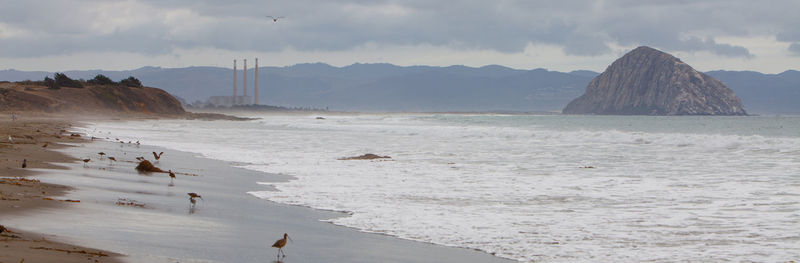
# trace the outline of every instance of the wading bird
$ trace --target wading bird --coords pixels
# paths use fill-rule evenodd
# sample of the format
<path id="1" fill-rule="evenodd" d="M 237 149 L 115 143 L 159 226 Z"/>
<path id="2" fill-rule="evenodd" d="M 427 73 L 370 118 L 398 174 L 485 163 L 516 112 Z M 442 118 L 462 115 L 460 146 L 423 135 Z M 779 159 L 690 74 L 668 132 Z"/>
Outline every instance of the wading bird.
<path id="1" fill-rule="evenodd" d="M 84 162 L 84 167 L 86 167 L 88 163 L 91 159 L 88 158 L 86 159 L 81 160 Z"/>
<path id="2" fill-rule="evenodd" d="M 155 160 L 156 158 L 156 161 L 160 160 L 160 159 L 164 152 L 160 152 L 159 154 L 156 154 L 156 152 L 152 152 L 152 155 L 153 153 Z"/>
<path id="3" fill-rule="evenodd" d="M 109 156 L 108 158 L 110 162 L 108 163 L 111 165 L 113 165 L 112 161 L 115 162 L 117 161 L 115 157 Z"/>
<path id="4" fill-rule="evenodd" d="M 168 171 L 170 178 L 170 182 L 169 186 L 174 186 L 173 181 L 176 177 L 174 173 L 170 170 Z"/>
<path id="5" fill-rule="evenodd" d="M 50 144 L 46 142 L 46 144 L 45 142 L 42 146 L 42 148 L 45 148 Z"/>
<path id="6" fill-rule="evenodd" d="M 279 19 L 283 19 L 286 17 L 279 16 L 281 17 L 266 16 L 267 17 L 273 20 L 273 22 L 277 22 Z"/>
<path id="7" fill-rule="evenodd" d="M 191 192 L 193 193 L 186 193 L 191 197 L 189 198 L 191 205 L 192 209 L 196 203 L 195 197 L 196 198 L 200 198 L 202 201 L 202 197 L 198 194 Z"/>
<path id="8" fill-rule="evenodd" d="M 100 152 L 98 153 L 101 157 L 101 160 L 106 154 L 104 152 Z"/>
<path id="9" fill-rule="evenodd" d="M 276 241 L 272 246 L 278 248 L 278 257 L 280 257 L 282 253 L 283 255 L 284 258 L 286 256 L 282 249 L 286 244 L 287 243 L 287 239 L 291 240 L 287 233 L 284 233 L 284 237 L 283 238 Z"/>
<path id="10" fill-rule="evenodd" d="M 26 159 L 23 159 L 22 168 L 26 168 L 27 166 Z"/>

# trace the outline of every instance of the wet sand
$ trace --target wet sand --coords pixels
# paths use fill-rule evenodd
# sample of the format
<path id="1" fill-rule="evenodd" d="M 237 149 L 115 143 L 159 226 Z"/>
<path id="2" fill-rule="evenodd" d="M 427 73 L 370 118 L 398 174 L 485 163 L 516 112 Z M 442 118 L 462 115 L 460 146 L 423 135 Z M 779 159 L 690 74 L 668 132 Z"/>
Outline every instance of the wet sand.
<path id="1" fill-rule="evenodd" d="M 56 163 L 73 162 L 75 158 L 52 150 L 66 147 L 59 143 L 83 141 L 77 137 L 64 136 L 60 130 L 70 128 L 70 123 L 59 118 L 45 117 L 24 118 L 17 121 L 12 121 L 10 115 L 0 114 L 0 186 L 0 222 L 7 230 L 0 234 L 0 262 L 119 262 L 119 254 L 70 244 L 69 242 L 57 242 L 63 237 L 46 234 L 34 228 L 32 232 L 22 230 L 14 224 L 9 224 L 5 219 L 11 215 L 35 217 L 37 212 L 43 209 L 66 209 L 72 202 L 63 201 L 62 196 L 71 189 L 65 186 L 43 183 L 36 179 L 36 173 L 30 169 L 41 168 L 50 169 L 55 172 L 66 168 Z M 59 219 L 51 219 L 51 224 L 60 225 Z M 26 160 L 26 168 L 22 168 L 23 160 Z M 9 134 L 13 139 L 8 140 Z"/>
<path id="2" fill-rule="evenodd" d="M 74 146 L 57 150 L 75 159 L 66 164 L 66 170 L 34 169 L 38 173 L 35 177 L 44 182 L 68 186 L 74 189 L 48 202 L 55 205 L 19 212 L 0 214 L 1 223 L 19 230 L 50 234 L 70 242 L 127 255 L 121 259 L 130 262 L 277 262 L 277 249 L 269 247 L 286 232 L 294 240 L 283 249 L 288 257 L 280 258 L 280 262 L 512 262 L 478 251 L 404 240 L 384 235 L 367 233 L 326 223 L 321 220 L 348 215 L 342 213 L 278 204 L 253 197 L 245 192 L 270 189 L 255 182 L 290 180 L 291 176 L 262 173 L 235 167 L 236 164 L 202 158 L 190 153 L 162 149 L 157 147 L 124 143 L 95 141 L 91 143 L 75 141 Z M 178 177 L 172 181 L 165 173 L 142 174 L 135 172 L 136 158 L 140 156 L 154 162 L 153 151 L 165 153 L 155 166 L 165 170 L 172 169 Z M 189 201 L 187 192 L 195 192 L 204 196 L 193 208 Z M 98 151 L 117 158 L 117 163 L 98 156 Z M 92 158 L 86 166 L 76 158 Z M 80 204 L 56 200 L 80 200 Z M 0 258 L 0 262 L 17 262 Z M 53 222 L 52 218 L 59 218 L 58 224 Z"/>

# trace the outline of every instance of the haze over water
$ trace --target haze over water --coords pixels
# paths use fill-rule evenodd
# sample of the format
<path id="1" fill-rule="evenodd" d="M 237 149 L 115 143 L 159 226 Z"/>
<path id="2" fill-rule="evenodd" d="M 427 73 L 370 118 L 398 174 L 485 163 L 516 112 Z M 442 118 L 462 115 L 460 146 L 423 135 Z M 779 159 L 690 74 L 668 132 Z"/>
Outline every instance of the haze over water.
<path id="1" fill-rule="evenodd" d="M 296 176 L 291 182 L 273 183 L 279 191 L 250 192 L 254 196 L 277 202 L 348 212 L 352 215 L 334 219 L 331 223 L 414 240 L 478 249 L 513 259 L 555 262 L 592 261 L 722 261 L 785 261 L 800 258 L 800 175 L 800 117 L 709 117 L 545 116 L 382 114 L 326 116 L 326 121 L 303 115 L 263 115 L 260 120 L 243 122 L 217 121 L 143 121 L 94 124 L 89 128 L 107 131 L 123 140 L 140 140 L 144 143 L 198 153 L 211 158 L 234 162 L 250 169 Z M 390 160 L 371 161 L 336 159 L 368 153 L 392 156 Z"/>

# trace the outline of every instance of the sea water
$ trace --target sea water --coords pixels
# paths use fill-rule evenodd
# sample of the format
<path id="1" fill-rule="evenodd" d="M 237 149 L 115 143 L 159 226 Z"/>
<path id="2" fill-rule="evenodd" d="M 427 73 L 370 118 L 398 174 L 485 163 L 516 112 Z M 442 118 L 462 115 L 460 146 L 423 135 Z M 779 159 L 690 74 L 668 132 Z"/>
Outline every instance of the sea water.
<path id="1" fill-rule="evenodd" d="M 348 212 L 349 216 L 330 219 L 330 223 L 424 242 L 478 249 L 499 256 L 524 261 L 570 262 L 577 261 L 789 261 L 800 257 L 800 117 L 689 117 L 417 114 L 368 114 L 332 115 L 320 120 L 314 115 L 269 115 L 253 121 L 227 121 L 151 120 L 92 124 L 86 131 L 164 147 L 199 153 L 211 158 L 233 162 L 248 169 L 294 176 L 289 182 L 269 183 L 279 190 L 250 192 L 254 196 L 275 202 Z M 372 160 L 339 160 L 368 153 L 392 157 Z"/>

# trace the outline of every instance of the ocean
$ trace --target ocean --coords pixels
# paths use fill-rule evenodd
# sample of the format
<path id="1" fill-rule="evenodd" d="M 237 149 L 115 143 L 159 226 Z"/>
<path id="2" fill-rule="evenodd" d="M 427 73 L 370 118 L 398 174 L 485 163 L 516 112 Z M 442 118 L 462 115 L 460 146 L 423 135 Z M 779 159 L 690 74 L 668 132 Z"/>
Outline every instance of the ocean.
<path id="1" fill-rule="evenodd" d="M 694 117 L 443 114 L 332 114 L 328 115 L 270 114 L 253 116 L 261 119 L 248 121 L 152 120 L 92 123 L 84 130 L 88 133 L 201 154 L 206 157 L 231 162 L 246 169 L 293 176 L 286 182 L 267 182 L 279 191 L 249 191 L 251 195 L 273 202 L 346 212 L 350 215 L 329 220 L 334 224 L 417 241 L 482 250 L 501 257 L 522 261 L 568 262 L 583 261 L 784 261 L 800 259 L 800 145 L 800 117 L 761 116 L 739 117 L 700 116 Z M 338 160 L 368 153 L 392 157 L 388 159 L 364 160 Z"/>

